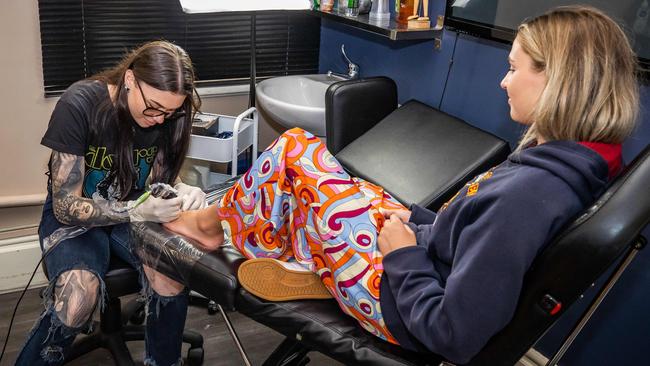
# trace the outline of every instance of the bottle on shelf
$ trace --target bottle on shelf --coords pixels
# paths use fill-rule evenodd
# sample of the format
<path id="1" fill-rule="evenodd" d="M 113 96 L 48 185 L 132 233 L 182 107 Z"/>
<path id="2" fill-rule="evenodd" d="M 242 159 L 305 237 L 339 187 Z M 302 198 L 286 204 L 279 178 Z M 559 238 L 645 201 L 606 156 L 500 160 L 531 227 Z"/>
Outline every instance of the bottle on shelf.
<path id="1" fill-rule="evenodd" d="M 345 11 L 345 15 L 349 17 L 355 17 L 359 15 L 359 0 L 348 0 L 347 6 Z"/>
<path id="2" fill-rule="evenodd" d="M 395 12 L 396 16 L 396 21 L 401 24 L 408 24 L 408 17 L 413 15 L 414 7 L 414 0 L 396 0 Z"/>
<path id="3" fill-rule="evenodd" d="M 320 3 L 320 11 L 331 12 L 333 9 L 334 4 L 334 0 L 321 0 Z"/>
<path id="4" fill-rule="evenodd" d="M 337 12 L 341 14 L 344 14 L 347 8 L 348 0 L 338 0 L 336 5 L 338 5 L 334 7 L 337 7 Z"/>

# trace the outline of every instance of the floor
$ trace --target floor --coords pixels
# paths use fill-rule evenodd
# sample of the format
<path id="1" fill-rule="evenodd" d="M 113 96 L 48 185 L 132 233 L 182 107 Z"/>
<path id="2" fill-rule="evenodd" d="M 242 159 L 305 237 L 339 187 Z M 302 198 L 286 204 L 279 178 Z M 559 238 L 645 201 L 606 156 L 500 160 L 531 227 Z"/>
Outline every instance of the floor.
<path id="1" fill-rule="evenodd" d="M 210 315 L 205 307 L 191 304 L 188 314 L 186 328 L 194 330 L 202 334 L 204 338 L 205 360 L 203 365 L 218 366 L 244 365 L 242 360 L 229 334 L 220 314 Z M 229 315 L 253 365 L 261 365 L 266 358 L 279 343 L 283 340 L 283 336 L 271 329 L 257 323 L 252 320 L 237 313 L 230 313 Z M 19 307 L 13 324 L 6 351 L 0 366 L 13 364 L 28 332 L 43 309 L 38 289 L 27 291 Z M 8 326 L 17 300 L 21 293 L 0 294 L 0 342 L 4 344 Z M 100 349 L 75 360 L 67 365 L 114 365 L 113 361 L 108 351 Z M 311 361 L 308 365 L 341 365 L 341 364 L 319 353 L 313 352 L 309 354 Z M 129 342 L 128 346 L 135 360 L 137 365 L 142 365 L 142 358 L 144 350 L 144 342 Z M 187 348 L 185 344 L 183 356 Z"/>

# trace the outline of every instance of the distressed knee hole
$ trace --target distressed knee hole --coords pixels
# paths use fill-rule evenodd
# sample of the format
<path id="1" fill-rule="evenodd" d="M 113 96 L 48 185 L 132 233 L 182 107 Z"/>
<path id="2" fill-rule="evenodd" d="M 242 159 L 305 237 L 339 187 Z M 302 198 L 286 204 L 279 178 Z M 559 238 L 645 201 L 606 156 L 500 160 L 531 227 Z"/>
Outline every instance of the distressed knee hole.
<path id="1" fill-rule="evenodd" d="M 60 362 L 64 359 L 63 348 L 60 346 L 46 346 L 41 352 L 40 354 L 43 360 L 44 360 L 49 363 Z"/>
<path id="2" fill-rule="evenodd" d="M 85 270 L 71 270 L 61 274 L 57 279 L 55 286 L 53 308 L 60 321 L 65 325 L 72 328 L 77 328 L 82 326 L 90 320 L 98 301 L 100 284 L 99 279 L 92 272 Z"/>
<path id="3" fill-rule="evenodd" d="M 179 295 L 183 291 L 185 287 L 183 284 L 176 281 L 162 274 L 147 266 L 143 266 L 148 282 L 152 290 L 156 292 L 159 296 L 174 296 Z"/>

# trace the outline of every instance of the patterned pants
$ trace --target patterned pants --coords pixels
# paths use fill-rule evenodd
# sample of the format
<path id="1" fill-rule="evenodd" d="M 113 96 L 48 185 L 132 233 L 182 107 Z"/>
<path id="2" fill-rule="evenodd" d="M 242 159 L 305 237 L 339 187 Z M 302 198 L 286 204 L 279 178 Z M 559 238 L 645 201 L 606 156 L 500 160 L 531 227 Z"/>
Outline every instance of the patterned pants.
<path id="1" fill-rule="evenodd" d="M 393 343 L 397 343 L 386 327 L 381 311 L 379 299 L 379 285 L 383 271 L 382 256 L 377 247 L 377 237 L 385 219 L 378 209 L 403 209 L 405 208 L 380 187 L 357 178 L 350 177 L 318 138 L 297 127 L 282 134 L 257 160 L 251 168 L 226 194 L 220 202 L 219 214 L 225 231 L 242 254 L 249 258 L 273 258 L 284 261 L 295 261 L 317 274 L 344 312 L 353 317 L 367 330 L 378 337 Z"/>

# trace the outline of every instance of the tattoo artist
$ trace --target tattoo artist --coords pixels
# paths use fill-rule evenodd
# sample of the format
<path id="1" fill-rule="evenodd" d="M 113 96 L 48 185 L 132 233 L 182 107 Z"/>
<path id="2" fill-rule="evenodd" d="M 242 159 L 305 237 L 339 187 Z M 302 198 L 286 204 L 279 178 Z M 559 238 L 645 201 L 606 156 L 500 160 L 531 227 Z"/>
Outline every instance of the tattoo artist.
<path id="1" fill-rule="evenodd" d="M 57 103 L 41 143 L 52 149 L 49 165 L 48 193 L 39 229 L 41 245 L 56 236 L 58 243 L 48 251 L 44 261 L 50 284 L 45 293 L 46 308 L 35 325 L 17 359 L 17 365 L 59 365 L 65 362 L 66 351 L 77 335 L 89 327 L 94 310 L 101 307 L 105 289 L 103 278 L 108 269 L 111 256 L 116 255 L 141 271 L 147 302 L 145 349 L 145 365 L 180 365 L 182 337 L 188 303 L 188 290 L 181 284 L 144 265 L 130 251 L 129 222 L 141 221 L 166 222 L 176 219 L 182 211 L 204 206 L 205 196 L 199 188 L 183 184 L 177 178 L 189 144 L 193 111 L 199 110 L 200 102 L 194 86 L 195 77 L 190 58 L 181 47 L 162 41 L 156 41 L 145 44 L 131 52 L 115 67 L 70 86 Z M 149 182 L 171 184 L 178 192 L 178 197 L 169 199 L 157 198 L 144 193 Z M 84 227 L 83 233 L 67 234 L 75 227 Z"/>

